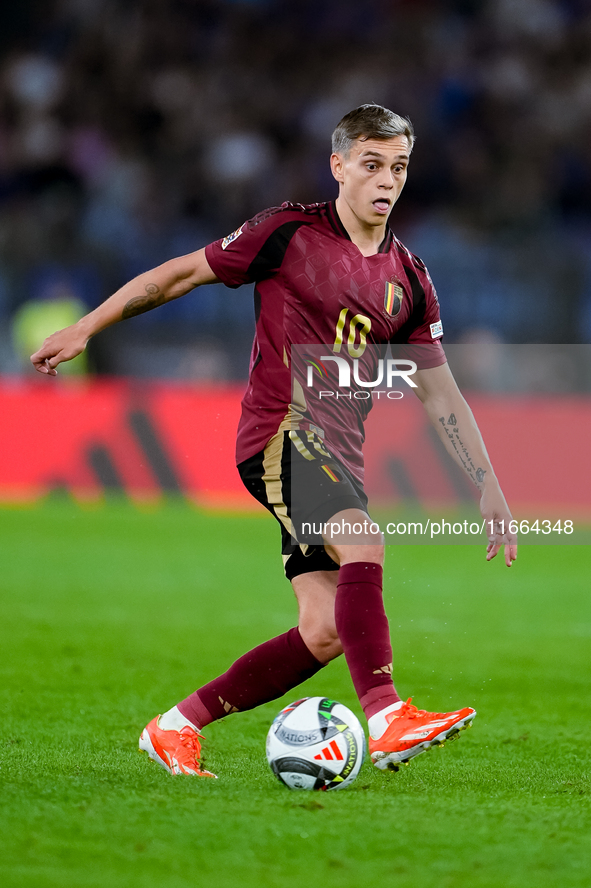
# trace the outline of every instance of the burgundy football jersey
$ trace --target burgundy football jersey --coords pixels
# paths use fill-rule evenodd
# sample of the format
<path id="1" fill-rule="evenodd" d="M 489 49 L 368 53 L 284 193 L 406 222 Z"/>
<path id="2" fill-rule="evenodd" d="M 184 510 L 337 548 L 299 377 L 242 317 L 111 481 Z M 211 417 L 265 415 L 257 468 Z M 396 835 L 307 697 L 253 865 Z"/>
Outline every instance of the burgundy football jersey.
<path id="1" fill-rule="evenodd" d="M 330 398 L 301 405 L 301 390 L 295 400 L 292 388 L 292 347 L 324 345 L 336 352 L 344 341 L 353 355 L 367 345 L 406 344 L 419 347 L 412 356 L 421 369 L 441 365 L 446 361 L 440 340 L 442 333 L 437 297 L 425 266 L 396 239 L 389 228 L 377 254 L 365 258 L 351 240 L 338 215 L 333 201 L 305 206 L 289 203 L 261 212 L 230 235 L 206 246 L 206 258 L 215 275 L 230 288 L 255 281 L 256 330 L 251 359 L 248 387 L 243 402 L 237 442 L 238 463 L 258 453 L 279 430 L 299 427 L 294 423 L 301 417 L 326 436 L 326 444 L 361 481 L 363 477 L 363 422 L 373 400 L 332 403 Z M 347 434 L 330 434 L 339 427 Z"/>

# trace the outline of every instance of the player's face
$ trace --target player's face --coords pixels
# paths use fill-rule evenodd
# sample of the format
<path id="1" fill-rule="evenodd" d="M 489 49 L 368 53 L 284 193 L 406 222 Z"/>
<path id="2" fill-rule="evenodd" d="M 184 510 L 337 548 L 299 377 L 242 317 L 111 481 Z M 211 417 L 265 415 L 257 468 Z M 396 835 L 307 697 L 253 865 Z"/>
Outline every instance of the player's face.
<path id="1" fill-rule="evenodd" d="M 364 141 L 359 138 L 353 143 L 348 158 L 336 153 L 331 156 L 331 166 L 335 179 L 339 182 L 340 190 L 339 197 L 345 201 L 348 207 L 363 224 L 371 227 L 384 225 L 405 184 L 410 153 L 410 147 L 406 136 L 399 136 L 386 140 L 369 139 Z"/>

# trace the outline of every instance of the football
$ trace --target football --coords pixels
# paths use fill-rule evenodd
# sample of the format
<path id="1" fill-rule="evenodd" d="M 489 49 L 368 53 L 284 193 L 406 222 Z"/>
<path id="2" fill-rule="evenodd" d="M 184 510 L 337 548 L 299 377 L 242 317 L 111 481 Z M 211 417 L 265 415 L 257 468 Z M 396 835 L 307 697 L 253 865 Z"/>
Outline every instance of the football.
<path id="1" fill-rule="evenodd" d="M 361 725 L 354 713 L 341 703 L 318 696 L 300 699 L 282 709 L 273 722 L 267 736 L 266 754 L 270 767 L 280 782 L 292 789 L 317 790 L 325 791 L 345 788 L 353 782 L 358 774 L 365 755 L 365 736 Z"/>

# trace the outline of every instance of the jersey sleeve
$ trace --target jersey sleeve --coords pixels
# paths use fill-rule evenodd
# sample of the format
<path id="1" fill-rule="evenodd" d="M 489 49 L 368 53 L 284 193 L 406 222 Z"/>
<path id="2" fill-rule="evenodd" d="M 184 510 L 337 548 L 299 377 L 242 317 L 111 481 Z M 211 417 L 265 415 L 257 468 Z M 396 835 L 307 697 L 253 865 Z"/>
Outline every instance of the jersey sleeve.
<path id="1" fill-rule="evenodd" d="M 391 343 L 397 346 L 397 354 L 416 362 L 419 369 L 428 369 L 446 363 L 446 357 L 441 342 L 443 331 L 438 297 L 427 268 L 418 257 L 412 256 L 413 266 L 407 270 L 413 293 L 413 309 L 402 336 L 396 336 Z"/>
<path id="2" fill-rule="evenodd" d="M 206 258 L 215 275 L 226 285 L 233 288 L 269 277 L 277 271 L 280 267 L 288 245 L 296 230 L 307 221 L 305 215 L 294 204 L 283 204 L 266 210 L 249 220 L 229 235 L 210 244 L 205 249 Z"/>

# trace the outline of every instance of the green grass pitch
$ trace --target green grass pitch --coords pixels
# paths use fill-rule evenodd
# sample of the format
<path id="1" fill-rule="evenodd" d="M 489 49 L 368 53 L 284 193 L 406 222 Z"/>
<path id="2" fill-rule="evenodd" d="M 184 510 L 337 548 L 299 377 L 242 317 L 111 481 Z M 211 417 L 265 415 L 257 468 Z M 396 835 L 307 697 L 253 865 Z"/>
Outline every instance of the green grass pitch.
<path id="1" fill-rule="evenodd" d="M 57 500 L 33 509 L 0 511 L 0 883 L 7 888 L 102 888 L 214 886 L 358 886 L 532 888 L 588 885 L 591 854 L 589 653 L 591 633 L 590 558 L 588 546 L 522 546 L 518 563 L 510 571 L 498 560 L 487 565 L 480 546 L 390 547 L 386 565 L 386 603 L 391 622 L 397 687 L 422 707 L 439 710 L 473 704 L 479 713 L 473 728 L 457 742 L 431 751 L 397 774 L 377 772 L 367 760 L 350 790 L 328 793 L 291 792 L 276 781 L 265 762 L 264 741 L 271 719 L 291 697 L 319 694 L 335 697 L 360 713 L 344 662 L 336 661 L 287 698 L 208 727 L 205 764 L 220 775 L 218 781 L 174 778 L 136 753 L 138 735 L 146 722 L 222 670 L 248 648 L 294 625 L 296 610 L 289 585 L 282 577 L 277 530 L 271 518 L 206 515 L 180 503 L 145 512 L 119 502 L 91 510 Z"/>

